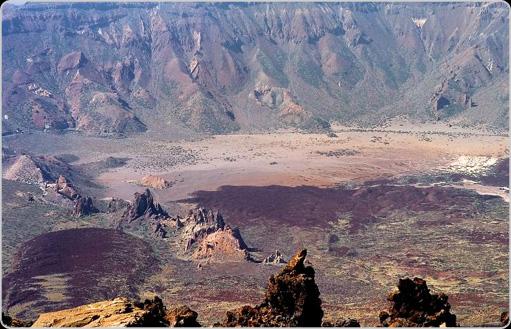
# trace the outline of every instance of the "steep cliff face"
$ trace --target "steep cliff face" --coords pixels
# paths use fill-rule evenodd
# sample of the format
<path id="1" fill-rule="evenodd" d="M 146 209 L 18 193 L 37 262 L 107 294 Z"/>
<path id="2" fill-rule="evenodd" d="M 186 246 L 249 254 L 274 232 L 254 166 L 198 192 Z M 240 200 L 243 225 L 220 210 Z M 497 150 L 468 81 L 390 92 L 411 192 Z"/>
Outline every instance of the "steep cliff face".
<path id="1" fill-rule="evenodd" d="M 403 114 L 415 119 L 443 120 L 503 127 L 507 126 L 508 62 L 508 8 L 503 3 L 415 4 L 361 4 L 339 3 L 309 4 L 235 4 L 229 3 L 205 4 L 134 4 L 68 4 L 11 6 L 5 7 L 3 21 L 3 79 L 4 129 L 13 131 L 18 128 L 49 129 L 73 128 L 96 134 L 116 134 L 175 128 L 214 133 L 281 126 L 309 127 L 319 120 L 370 123 Z"/>

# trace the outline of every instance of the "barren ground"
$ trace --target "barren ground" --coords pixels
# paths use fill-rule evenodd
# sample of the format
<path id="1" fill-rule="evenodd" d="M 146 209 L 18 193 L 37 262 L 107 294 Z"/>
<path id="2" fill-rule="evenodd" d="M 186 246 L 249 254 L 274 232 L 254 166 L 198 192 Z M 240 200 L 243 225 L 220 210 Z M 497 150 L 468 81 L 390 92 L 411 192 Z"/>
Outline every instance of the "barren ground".
<path id="1" fill-rule="evenodd" d="M 401 276 L 423 276 L 434 291 L 440 290 L 448 293 L 454 311 L 463 325 L 478 325 L 497 322 L 501 311 L 508 308 L 508 191 L 500 187 L 483 185 L 466 179 L 459 182 L 429 181 L 392 187 L 382 182 L 439 173 L 468 173 L 479 175 L 499 158 L 508 157 L 507 136 L 478 135 L 463 131 L 454 132 L 352 131 L 339 127 L 334 138 L 321 134 L 303 134 L 292 132 L 251 135 L 225 135 L 187 141 L 167 141 L 142 137 L 111 140 L 69 134 L 61 136 L 34 134 L 3 140 L 9 147 L 39 154 L 74 155 L 78 158 L 73 164 L 86 166 L 111 156 L 129 159 L 125 166 L 98 171 L 94 181 L 103 187 L 95 191 L 97 197 L 120 197 L 128 200 L 143 187 L 133 183 L 146 175 L 158 175 L 173 183 L 171 188 L 154 191 L 157 199 L 172 212 L 181 211 L 185 205 L 197 203 L 220 209 L 228 222 L 238 226 L 248 245 L 255 248 L 254 256 L 262 258 L 277 248 L 288 256 L 301 245 L 309 248 L 310 260 L 316 269 L 327 319 L 342 315 L 361 319 L 364 325 L 376 325 L 378 312 L 385 306 L 385 297 Z M 157 293 L 173 303 L 186 303 L 199 312 L 201 320 L 210 325 L 230 308 L 260 301 L 268 275 L 279 269 L 255 263 L 204 264 L 201 270 L 192 263 L 174 259 L 163 241 L 151 241 L 161 263 L 161 272 L 148 277 L 140 293 Z M 68 222 L 58 224 L 59 228 L 109 225 L 96 220 L 88 224 Z"/>

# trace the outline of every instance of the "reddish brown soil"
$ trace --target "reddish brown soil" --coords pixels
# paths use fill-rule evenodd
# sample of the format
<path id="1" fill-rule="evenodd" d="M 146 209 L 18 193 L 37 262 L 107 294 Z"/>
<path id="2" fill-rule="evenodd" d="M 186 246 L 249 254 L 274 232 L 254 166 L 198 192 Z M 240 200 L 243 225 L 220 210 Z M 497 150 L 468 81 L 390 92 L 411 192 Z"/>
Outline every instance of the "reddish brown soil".
<path id="1" fill-rule="evenodd" d="M 302 227 L 329 227 L 329 223 L 344 215 L 350 215 L 350 232 L 356 232 L 365 226 L 375 222 L 381 217 L 395 210 L 424 211 L 444 211 L 447 218 L 455 215 L 459 216 L 469 215 L 477 210 L 473 204 L 476 199 L 484 199 L 497 198 L 492 196 L 478 196 L 473 192 L 453 188 L 437 187 L 419 188 L 411 186 L 399 186 L 385 185 L 373 187 L 364 186 L 357 189 L 329 188 L 321 188 L 310 186 L 291 187 L 274 185 L 261 187 L 251 186 L 224 186 L 216 191 L 200 191 L 193 193 L 195 197 L 185 201 L 197 203 L 203 206 L 215 209 L 220 209 L 232 224 L 242 226 L 251 221 L 259 221 L 264 220 Z"/>
<path id="2" fill-rule="evenodd" d="M 17 316 L 24 318 L 31 318 L 35 315 L 44 312 L 77 306 L 99 300 L 121 296 L 134 296 L 145 277 L 157 269 L 158 265 L 153 256 L 151 248 L 142 240 L 116 230 L 92 228 L 57 231 L 41 235 L 29 241 L 22 246 L 14 263 L 14 271 L 7 275 L 3 281 L 4 306 L 10 308 L 20 304 L 30 303 L 32 307 L 26 308 Z M 64 296 L 58 301 L 49 301 L 44 297 L 45 289 L 35 289 L 40 283 L 37 277 L 53 275 L 60 274 L 66 276 L 65 287 L 61 282 L 50 288 L 51 292 Z"/>

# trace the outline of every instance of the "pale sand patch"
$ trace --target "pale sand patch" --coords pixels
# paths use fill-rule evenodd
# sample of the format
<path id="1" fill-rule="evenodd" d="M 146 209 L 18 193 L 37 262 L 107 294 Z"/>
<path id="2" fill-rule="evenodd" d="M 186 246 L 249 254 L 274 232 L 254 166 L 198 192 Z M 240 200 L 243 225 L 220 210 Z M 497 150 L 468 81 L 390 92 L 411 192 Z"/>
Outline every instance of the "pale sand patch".
<path id="1" fill-rule="evenodd" d="M 338 137 L 332 139 L 324 134 L 304 134 L 288 132 L 268 134 L 244 135 L 220 135 L 197 141 L 169 142 L 167 147 L 178 146 L 199 153 L 202 158 L 194 164 L 178 165 L 170 169 L 159 172 L 152 170 L 134 169 L 127 166 L 109 171 L 100 175 L 97 180 L 107 187 L 104 197 L 113 196 L 129 199 L 141 188 L 128 183 L 149 174 L 153 174 L 175 183 L 173 187 L 155 192 L 160 202 L 185 198 L 191 193 L 198 190 L 214 190 L 223 185 L 250 185 L 257 186 L 274 185 L 297 186 L 301 185 L 328 186 L 350 181 L 362 181 L 392 176 L 415 174 L 434 169 L 445 168 L 462 157 L 476 158 L 481 157 L 493 159 L 507 155 L 507 136 L 478 136 L 434 134 L 414 133 L 362 131 L 337 132 Z M 337 157 L 327 156 L 317 153 L 340 150 L 339 149 L 356 150 L 357 154 Z"/>
<path id="2" fill-rule="evenodd" d="M 62 302 L 68 300 L 69 298 L 65 293 L 69 286 L 68 284 L 69 278 L 66 274 L 51 274 L 49 275 L 43 275 L 34 277 L 34 279 L 37 279 L 40 287 L 41 292 L 48 302 Z"/>

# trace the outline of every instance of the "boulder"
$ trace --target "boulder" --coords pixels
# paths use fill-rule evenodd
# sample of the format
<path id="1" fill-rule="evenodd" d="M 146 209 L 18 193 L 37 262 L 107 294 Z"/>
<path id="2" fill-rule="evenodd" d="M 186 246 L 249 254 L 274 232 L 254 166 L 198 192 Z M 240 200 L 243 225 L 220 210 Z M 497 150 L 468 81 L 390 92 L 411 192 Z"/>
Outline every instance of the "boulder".
<path id="1" fill-rule="evenodd" d="M 123 297 L 110 300 L 84 305 L 69 309 L 41 314 L 32 327 L 130 327 L 134 326 L 151 327 L 163 327 L 168 325 L 165 319 L 165 310 L 162 301 L 157 296 L 152 300 L 147 300 L 142 303 L 134 303 Z"/>

